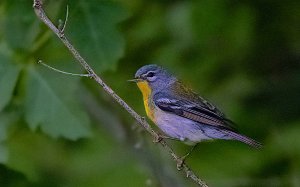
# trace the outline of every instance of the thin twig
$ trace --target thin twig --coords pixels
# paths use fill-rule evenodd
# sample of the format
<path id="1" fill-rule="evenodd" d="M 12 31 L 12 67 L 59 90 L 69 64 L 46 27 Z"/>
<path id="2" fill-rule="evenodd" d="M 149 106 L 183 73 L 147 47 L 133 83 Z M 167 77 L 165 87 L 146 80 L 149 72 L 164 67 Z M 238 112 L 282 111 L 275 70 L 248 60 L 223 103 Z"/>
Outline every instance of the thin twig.
<path id="1" fill-rule="evenodd" d="M 74 76 L 90 77 L 92 76 L 89 74 L 79 74 L 67 72 L 57 69 L 46 64 L 41 61 L 43 60 L 38 60 L 38 63 L 50 69 L 60 73 Z"/>
<path id="2" fill-rule="evenodd" d="M 105 83 L 103 81 L 93 70 L 73 46 L 66 37 L 49 19 L 46 15 L 43 9 L 42 2 L 41 0 L 34 0 L 33 8 L 35 12 L 38 17 L 42 21 L 58 36 L 63 43 L 69 50 L 75 58 L 98 84 L 102 86 L 105 91 L 110 95 L 131 115 L 138 121 L 140 125 L 144 127 L 156 140 L 160 138 L 159 134 L 154 131 L 146 121 L 146 120 L 139 115 L 124 101 Z M 186 176 L 193 180 L 198 185 L 203 187 L 207 187 L 206 183 L 201 179 L 184 163 L 182 165 L 182 170 L 185 172 Z M 173 160 L 177 163 L 181 161 L 179 156 L 176 155 L 172 149 L 164 140 L 160 140 L 159 142 L 168 153 L 172 156 Z"/>
<path id="3" fill-rule="evenodd" d="M 68 4 L 66 7 L 66 14 L 64 23 L 62 29 L 61 28 L 60 33 L 64 33 L 65 28 L 68 20 L 69 11 Z"/>

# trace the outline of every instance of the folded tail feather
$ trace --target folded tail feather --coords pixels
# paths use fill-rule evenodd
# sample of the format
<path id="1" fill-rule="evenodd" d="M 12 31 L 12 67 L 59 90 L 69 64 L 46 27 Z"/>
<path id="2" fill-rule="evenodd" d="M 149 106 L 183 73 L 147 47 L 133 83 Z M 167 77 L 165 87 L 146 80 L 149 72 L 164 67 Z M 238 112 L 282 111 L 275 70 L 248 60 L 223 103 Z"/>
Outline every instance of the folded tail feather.
<path id="1" fill-rule="evenodd" d="M 221 130 L 225 133 L 231 137 L 232 139 L 240 141 L 253 147 L 257 149 L 258 149 L 262 148 L 262 144 L 244 135 L 242 135 L 238 133 L 228 130 Z"/>

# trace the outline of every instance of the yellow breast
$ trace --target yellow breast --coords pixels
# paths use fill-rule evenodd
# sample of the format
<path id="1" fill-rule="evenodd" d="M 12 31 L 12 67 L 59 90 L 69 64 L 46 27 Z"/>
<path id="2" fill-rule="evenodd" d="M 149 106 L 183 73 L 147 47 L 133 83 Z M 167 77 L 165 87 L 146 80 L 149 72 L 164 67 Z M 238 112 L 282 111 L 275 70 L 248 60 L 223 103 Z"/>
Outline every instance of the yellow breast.
<path id="1" fill-rule="evenodd" d="M 151 88 L 150 88 L 148 83 L 145 81 L 141 81 L 137 83 L 137 84 L 139 88 L 142 93 L 144 102 L 145 110 L 148 117 L 153 121 L 155 121 L 154 118 L 153 107 L 151 103 L 150 102 L 149 98 L 151 95 Z"/>

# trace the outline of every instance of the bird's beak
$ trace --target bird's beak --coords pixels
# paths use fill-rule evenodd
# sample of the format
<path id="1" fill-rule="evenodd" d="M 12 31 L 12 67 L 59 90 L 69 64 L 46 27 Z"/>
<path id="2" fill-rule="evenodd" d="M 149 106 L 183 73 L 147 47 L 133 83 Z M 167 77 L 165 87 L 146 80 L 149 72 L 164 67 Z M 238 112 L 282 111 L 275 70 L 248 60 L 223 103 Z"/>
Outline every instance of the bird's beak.
<path id="1" fill-rule="evenodd" d="M 143 80 L 139 78 L 135 78 L 137 79 L 126 80 L 130 82 L 135 82 L 136 83 L 141 81 Z"/>

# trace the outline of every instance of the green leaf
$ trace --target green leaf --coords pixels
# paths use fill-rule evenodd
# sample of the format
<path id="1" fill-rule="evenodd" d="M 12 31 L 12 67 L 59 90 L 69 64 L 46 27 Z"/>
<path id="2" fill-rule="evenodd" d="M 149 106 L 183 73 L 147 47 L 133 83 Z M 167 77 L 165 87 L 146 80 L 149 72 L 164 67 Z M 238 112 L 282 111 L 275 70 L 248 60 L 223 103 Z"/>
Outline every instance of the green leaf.
<path id="1" fill-rule="evenodd" d="M 8 137 L 8 129 L 9 127 L 17 117 L 11 113 L 1 113 L 0 116 L 0 163 L 6 163 L 8 159 L 8 153 L 6 145 L 4 142 Z"/>
<path id="2" fill-rule="evenodd" d="M 20 129 L 15 131 L 7 142 L 7 151 L 9 152 L 8 159 L 6 163 L 6 166 L 11 169 L 19 172 L 25 175 L 28 180 L 33 181 L 38 181 L 40 173 L 38 166 L 39 159 L 42 155 L 48 159 L 48 155 L 44 154 L 47 152 L 48 145 L 49 143 L 45 141 L 45 139 L 42 134 L 34 133 L 30 132 L 28 129 Z M 22 125 L 21 123 L 18 125 Z"/>
<path id="3" fill-rule="evenodd" d="M 132 154 L 131 149 L 118 142 L 104 130 L 95 128 L 95 135 L 91 138 L 74 142 L 64 141 L 56 141 L 43 134 L 30 132 L 28 129 L 18 129 L 13 133 L 7 143 L 9 154 L 9 158 L 6 166 L 10 169 L 20 172 L 25 175 L 28 180 L 37 183 L 35 186 L 61 186 L 61 184 L 67 184 L 67 186 L 86 187 L 94 187 L 103 186 L 107 187 L 114 186 L 144 186 L 144 184 L 150 174 L 141 167 L 138 159 Z M 10 181 L 16 180 L 14 176 Z M 117 177 L 119 181 L 114 181 Z M 50 183 L 52 185 L 46 185 Z"/>
<path id="4" fill-rule="evenodd" d="M 16 84 L 20 70 L 20 68 L 19 68 L 13 64 L 10 63 L 9 59 L 4 56 L 0 54 L 0 111 L 8 104 L 12 97 L 14 88 Z"/>
<path id="5" fill-rule="evenodd" d="M 8 151 L 6 146 L 1 143 L 0 144 L 0 163 L 6 163 L 8 159 Z"/>
<path id="6" fill-rule="evenodd" d="M 7 132 L 9 124 L 11 124 L 12 118 L 13 116 L 5 114 L 6 115 L 2 114 L 0 116 L 0 142 L 1 142 L 7 139 Z"/>
<path id="7" fill-rule="evenodd" d="M 116 25 L 127 17 L 127 13 L 117 4 L 112 2 L 106 1 L 102 2 L 94 1 L 77 1 L 77 3 L 73 2 L 74 6 L 70 5 L 70 18 L 66 29 L 68 34 L 66 35 L 69 36 L 70 34 L 71 41 L 74 42 L 75 46 L 80 52 L 96 70 L 98 72 L 110 69 L 114 69 L 116 66 L 116 62 L 123 56 L 124 50 L 124 40 L 120 33 L 117 30 Z"/>
<path id="8" fill-rule="evenodd" d="M 6 10 L 6 15 L 4 18 L 4 27 L 3 29 L 4 33 L 4 37 L 12 48 L 21 49 L 28 49 L 31 45 L 35 39 L 39 31 L 39 21 L 35 15 L 32 8 L 33 1 L 23 0 L 10 0 L 5 2 L 4 3 L 4 10 Z"/>
<path id="9" fill-rule="evenodd" d="M 26 100 L 25 108 L 26 120 L 33 131 L 38 127 L 40 127 L 42 131 L 53 137 L 64 137 L 73 140 L 83 137 L 86 137 L 90 135 L 90 129 L 88 125 L 88 118 L 85 112 L 81 110 L 80 106 L 78 105 L 77 98 L 73 96 L 76 92 L 77 83 L 76 78 L 72 77 L 71 78 L 64 75 L 58 76 L 56 72 L 45 70 L 42 75 L 33 66 L 28 68 L 28 76 Z"/>

